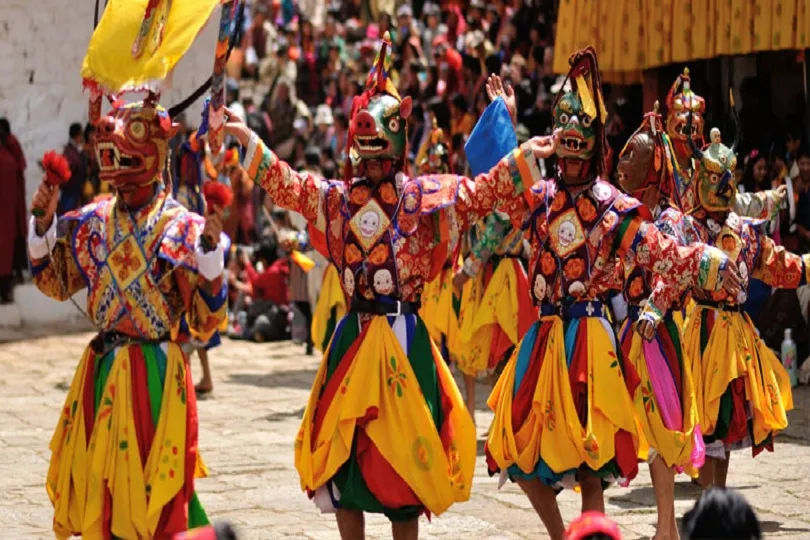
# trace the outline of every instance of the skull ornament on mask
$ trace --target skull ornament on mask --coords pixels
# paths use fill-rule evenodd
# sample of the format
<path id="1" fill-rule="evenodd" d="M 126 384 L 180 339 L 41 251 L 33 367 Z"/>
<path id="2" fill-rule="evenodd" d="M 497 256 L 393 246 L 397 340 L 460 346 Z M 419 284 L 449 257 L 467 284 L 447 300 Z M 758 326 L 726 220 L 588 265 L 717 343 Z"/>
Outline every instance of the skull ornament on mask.
<path id="1" fill-rule="evenodd" d="M 147 102 L 139 102 L 115 108 L 107 115 L 99 119 L 96 125 L 95 149 L 98 162 L 100 180 L 112 183 L 118 190 L 142 187 L 160 181 L 168 160 L 168 141 L 176 133 L 176 125 L 172 124 L 168 114 L 161 106 Z"/>

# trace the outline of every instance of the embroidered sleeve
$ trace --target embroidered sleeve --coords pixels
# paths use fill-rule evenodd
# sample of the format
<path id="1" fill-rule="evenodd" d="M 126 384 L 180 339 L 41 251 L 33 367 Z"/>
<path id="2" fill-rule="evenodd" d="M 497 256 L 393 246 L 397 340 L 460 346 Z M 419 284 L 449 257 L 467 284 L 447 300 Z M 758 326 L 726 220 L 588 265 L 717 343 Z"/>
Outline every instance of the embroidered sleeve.
<path id="1" fill-rule="evenodd" d="M 76 220 L 62 221 L 55 217 L 49 230 L 41 237 L 36 234 L 36 225 L 33 216 L 29 225 L 29 259 L 34 282 L 38 289 L 47 296 L 59 301 L 64 301 L 83 288 L 85 288 L 87 284 L 73 254 L 72 241 L 77 224 Z"/>
<path id="2" fill-rule="evenodd" d="M 737 193 L 734 211 L 737 215 L 758 219 L 771 220 L 778 216 L 780 207 L 784 198 L 777 189 L 752 193 Z"/>
<path id="3" fill-rule="evenodd" d="M 794 289 L 808 283 L 808 270 L 810 266 L 810 255 L 799 256 L 786 250 L 784 247 L 776 245 L 772 239 L 751 229 L 751 234 L 756 236 L 759 246 L 759 252 L 754 264 L 752 276 L 773 287 L 788 289 Z"/>
<path id="4" fill-rule="evenodd" d="M 519 228 L 523 223 L 528 213 L 534 208 L 539 193 L 545 191 L 531 188 L 544 185 L 537 163 L 528 147 L 520 147 L 504 158 L 489 172 L 478 175 L 474 179 L 460 178 L 458 198 L 456 204 L 456 210 L 461 227 L 465 230 L 475 222 L 485 218 L 497 205 L 498 210 L 509 216 L 513 226 Z"/>
<path id="5" fill-rule="evenodd" d="M 660 321 L 670 306 L 689 287 L 694 286 L 710 290 L 719 290 L 721 286 L 720 272 L 728 265 L 728 258 L 719 249 L 703 244 L 695 244 L 687 246 L 679 246 L 676 240 L 662 233 L 651 223 L 645 221 L 634 212 L 626 216 L 619 226 L 613 243 L 619 256 L 641 267 L 650 272 L 652 292 L 640 317 L 656 322 Z"/>
<path id="6" fill-rule="evenodd" d="M 244 165 L 250 178 L 261 186 L 269 195 L 275 204 L 301 214 L 320 231 L 324 231 L 326 226 L 325 207 L 324 203 L 326 188 L 326 182 L 313 174 L 296 172 L 290 165 L 278 158 L 261 140 L 256 134 L 252 132 L 244 159 Z"/>

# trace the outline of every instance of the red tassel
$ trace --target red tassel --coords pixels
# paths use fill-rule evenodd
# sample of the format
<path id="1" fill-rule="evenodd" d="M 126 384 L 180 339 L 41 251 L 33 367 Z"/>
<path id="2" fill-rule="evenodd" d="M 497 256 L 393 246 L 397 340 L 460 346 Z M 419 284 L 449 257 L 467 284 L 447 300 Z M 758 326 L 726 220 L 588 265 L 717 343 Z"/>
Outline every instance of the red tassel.
<path id="1" fill-rule="evenodd" d="M 227 209 L 231 204 L 233 200 L 233 193 L 230 187 L 216 181 L 208 181 L 203 186 L 203 195 L 206 201 L 207 209 L 209 213 L 213 212 L 214 208 Z"/>
<path id="2" fill-rule="evenodd" d="M 52 150 L 45 153 L 42 160 L 42 166 L 46 174 L 46 184 L 52 187 L 61 185 L 69 181 L 71 177 L 71 172 L 69 164 L 65 156 Z"/>

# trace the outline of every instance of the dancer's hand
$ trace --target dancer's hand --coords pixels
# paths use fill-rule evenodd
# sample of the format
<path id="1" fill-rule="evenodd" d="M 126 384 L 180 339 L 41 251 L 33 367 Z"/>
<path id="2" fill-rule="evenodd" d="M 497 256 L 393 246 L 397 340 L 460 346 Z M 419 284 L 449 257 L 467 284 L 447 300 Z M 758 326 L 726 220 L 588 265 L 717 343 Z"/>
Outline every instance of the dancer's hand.
<path id="1" fill-rule="evenodd" d="M 463 271 L 458 271 L 455 275 L 453 279 L 453 283 L 454 291 L 459 295 L 460 295 L 464 285 L 469 279 L 469 276 Z"/>
<path id="2" fill-rule="evenodd" d="M 655 324 L 648 319 L 642 318 L 636 323 L 635 330 L 644 340 L 649 342 L 653 339 L 655 332 Z"/>
<path id="3" fill-rule="evenodd" d="M 51 225 L 57 208 L 59 197 L 59 188 L 46 184 L 46 176 L 44 176 L 34 195 L 32 201 L 32 210 L 36 218 L 36 231 L 39 236 L 44 235 Z"/>
<path id="4" fill-rule="evenodd" d="M 245 147 L 249 144 L 251 131 L 241 117 L 225 106 L 225 117 L 226 121 L 225 126 L 225 133 L 234 137 L 238 140 L 243 147 Z"/>
<path id="5" fill-rule="evenodd" d="M 490 101 L 494 101 L 499 96 L 503 97 L 505 103 L 513 123 L 513 125 L 517 125 L 517 111 L 516 96 L 514 90 L 510 84 L 504 85 L 500 76 L 492 74 L 487 78 L 486 89 Z"/>
<path id="6" fill-rule="evenodd" d="M 733 261 L 729 260 L 725 268 L 720 273 L 722 289 L 733 299 L 737 299 L 738 296 L 742 289 L 743 281 L 736 265 Z"/>
<path id="7" fill-rule="evenodd" d="M 207 212 L 205 219 L 205 224 L 202 233 L 206 240 L 203 244 L 203 251 L 211 251 L 216 248 L 223 230 L 223 217 L 224 211 L 216 206 L 212 212 Z"/>
<path id="8" fill-rule="evenodd" d="M 528 148 L 533 154 L 536 159 L 545 159 L 555 154 L 559 142 L 561 130 L 557 129 L 551 136 L 539 136 L 533 137 L 523 145 Z"/>

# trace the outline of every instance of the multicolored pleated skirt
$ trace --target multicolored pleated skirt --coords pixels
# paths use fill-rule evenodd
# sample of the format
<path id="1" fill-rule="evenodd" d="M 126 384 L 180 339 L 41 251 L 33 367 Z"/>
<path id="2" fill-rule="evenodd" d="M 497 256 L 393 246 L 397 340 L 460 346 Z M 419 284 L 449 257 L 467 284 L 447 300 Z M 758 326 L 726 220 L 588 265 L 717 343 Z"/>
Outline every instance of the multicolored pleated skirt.
<path id="1" fill-rule="evenodd" d="M 637 474 L 640 439 L 631 396 L 640 382 L 633 366 L 622 357 L 613 328 L 608 320 L 608 310 L 601 302 L 575 302 L 563 311 L 557 306 L 546 305 L 541 308 L 541 319 L 530 328 L 506 366 L 487 403 L 495 413 L 486 447 L 488 467 L 492 475 L 499 471 L 511 478 L 535 478 L 557 489 L 575 486 L 582 471 L 602 478 L 604 487 L 621 478 L 629 482 Z"/>
<path id="2" fill-rule="evenodd" d="M 754 457 L 764 449 L 772 451 L 774 435 L 788 426 L 787 411 L 794 408 L 789 376 L 776 356 L 757 335 L 750 317 L 742 311 L 740 306 L 718 306 L 700 301 L 687 318 L 684 334 L 684 353 L 689 362 L 696 395 L 697 409 L 707 448 L 707 456 L 724 460 L 726 451 L 751 446 Z"/>
<path id="3" fill-rule="evenodd" d="M 462 353 L 457 365 L 464 374 L 475 376 L 487 370 L 494 370 L 501 362 L 505 361 L 536 318 L 536 313 L 532 303 L 527 275 L 518 258 L 510 257 L 494 260 L 475 278 L 466 284 L 463 292 L 459 317 Z"/>
<path id="4" fill-rule="evenodd" d="M 705 449 L 700 428 L 697 422 L 698 417 L 690 371 L 684 362 L 680 329 L 674 321 L 670 311 L 656 328 L 654 338 L 648 343 L 633 328 L 639 317 L 640 306 L 630 305 L 628 315 L 619 334 L 622 353 L 627 362 L 632 366 L 639 380 L 631 397 L 647 443 L 653 449 L 649 458 L 659 455 L 667 465 L 681 472 L 685 470 L 693 477 L 705 461 Z"/>
<path id="5" fill-rule="evenodd" d="M 322 511 L 331 512 L 338 508 L 385 514 L 392 521 L 412 520 L 422 513 L 439 515 L 454 503 L 469 499 L 476 453 L 476 437 L 474 425 L 446 364 L 431 340 L 425 325 L 417 315 L 383 316 L 359 315 L 350 311 L 339 323 L 316 377 L 295 446 L 295 463 L 302 485 Z"/>
<path id="6" fill-rule="evenodd" d="M 194 478 L 204 476 L 206 472 L 197 452 L 198 424 L 194 389 L 186 358 L 177 342 L 160 343 L 126 343 L 99 355 L 88 346 L 75 374 L 50 446 L 52 454 L 47 479 L 47 490 L 54 507 L 54 531 L 58 539 L 80 534 L 87 538 L 161 538 L 209 523 L 194 491 Z"/>

